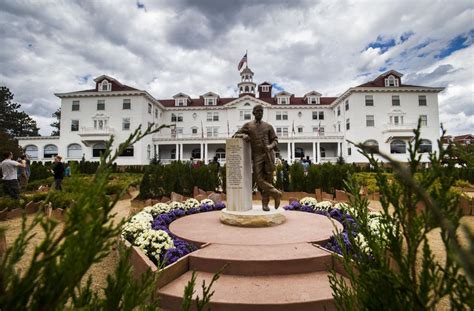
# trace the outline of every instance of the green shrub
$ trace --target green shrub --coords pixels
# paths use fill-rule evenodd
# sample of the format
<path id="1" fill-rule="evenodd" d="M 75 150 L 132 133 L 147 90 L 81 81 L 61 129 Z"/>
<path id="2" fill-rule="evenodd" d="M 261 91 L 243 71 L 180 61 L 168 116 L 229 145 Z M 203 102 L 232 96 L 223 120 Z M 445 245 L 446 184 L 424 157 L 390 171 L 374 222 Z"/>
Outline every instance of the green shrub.
<path id="1" fill-rule="evenodd" d="M 3 209 L 12 210 L 16 208 L 23 207 L 24 203 L 24 200 L 21 199 L 19 200 L 14 199 L 10 197 L 4 197 L 0 198 L 0 211 L 5 210 Z"/>
<path id="2" fill-rule="evenodd" d="M 46 179 L 50 177 L 52 177 L 51 168 L 51 163 L 48 163 L 44 164 L 41 162 L 32 162 L 30 165 L 30 173 L 29 182 Z"/>

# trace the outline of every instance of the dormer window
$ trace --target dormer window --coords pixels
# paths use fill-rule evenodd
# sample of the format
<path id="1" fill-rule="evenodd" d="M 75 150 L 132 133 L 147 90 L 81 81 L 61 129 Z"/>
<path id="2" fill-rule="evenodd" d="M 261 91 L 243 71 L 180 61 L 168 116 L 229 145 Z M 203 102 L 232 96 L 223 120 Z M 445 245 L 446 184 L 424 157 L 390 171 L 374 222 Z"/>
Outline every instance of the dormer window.
<path id="1" fill-rule="evenodd" d="M 269 86 L 267 85 L 263 86 L 262 87 L 262 92 L 269 92 Z"/>
<path id="2" fill-rule="evenodd" d="M 309 96 L 307 100 L 308 104 L 320 104 L 320 102 L 319 97 L 315 96 Z"/>
<path id="3" fill-rule="evenodd" d="M 385 86 L 388 87 L 398 87 L 399 85 L 399 80 L 392 75 L 389 76 L 389 77 L 385 79 Z"/>
<path id="4" fill-rule="evenodd" d="M 187 102 L 186 104 L 186 99 L 184 98 L 180 98 L 176 99 L 176 106 L 186 106 Z"/>
<path id="5" fill-rule="evenodd" d="M 107 91 L 111 91 L 112 84 L 107 81 L 108 80 L 103 80 L 99 85 L 99 91 L 103 92 Z"/>
<path id="6" fill-rule="evenodd" d="M 215 105 L 216 101 L 216 99 L 214 98 L 206 98 L 205 101 L 205 105 L 212 106 L 210 105 Z"/>
<path id="7" fill-rule="evenodd" d="M 289 104 L 289 97 L 285 97 L 287 96 L 283 97 L 278 97 L 278 104 L 285 105 Z"/>

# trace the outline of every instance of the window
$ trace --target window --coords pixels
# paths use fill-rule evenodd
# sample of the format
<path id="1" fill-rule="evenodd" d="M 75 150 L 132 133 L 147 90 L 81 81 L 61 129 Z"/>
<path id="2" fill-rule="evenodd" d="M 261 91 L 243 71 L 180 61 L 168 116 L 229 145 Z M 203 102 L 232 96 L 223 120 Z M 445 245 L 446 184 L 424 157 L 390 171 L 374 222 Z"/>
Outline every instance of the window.
<path id="1" fill-rule="evenodd" d="M 201 157 L 201 152 L 200 148 L 196 148 L 192 150 L 191 154 L 192 158 L 196 159 L 200 159 Z"/>
<path id="2" fill-rule="evenodd" d="M 184 98 L 180 98 L 176 99 L 176 106 L 186 106 L 186 99 Z"/>
<path id="3" fill-rule="evenodd" d="M 176 149 L 172 149 L 170 152 L 170 157 L 172 160 L 176 159 Z"/>
<path id="4" fill-rule="evenodd" d="M 317 111 L 313 111 L 312 114 L 312 118 L 313 120 L 317 120 L 318 118 L 318 112 Z"/>
<path id="5" fill-rule="evenodd" d="M 205 99 L 205 105 L 215 105 L 215 99 L 213 98 L 209 98 Z"/>
<path id="6" fill-rule="evenodd" d="M 304 157 L 305 156 L 304 149 L 300 147 L 296 147 L 295 150 L 295 155 L 294 153 L 295 158 L 299 159 L 300 158 Z"/>
<path id="7" fill-rule="evenodd" d="M 427 125 L 427 115 L 420 115 L 419 122 L 420 122 L 420 126 L 422 127 L 426 127 Z"/>
<path id="8" fill-rule="evenodd" d="M 210 122 L 215 121 L 219 121 L 219 116 L 218 112 L 207 112 L 207 121 Z"/>
<path id="9" fill-rule="evenodd" d="M 419 153 L 428 153 L 432 152 L 432 145 L 430 140 L 422 139 L 421 138 L 420 144 L 418 150 Z"/>
<path id="10" fill-rule="evenodd" d="M 276 120 L 288 120 L 288 112 L 276 112 Z"/>
<path id="11" fill-rule="evenodd" d="M 368 140 L 364 142 L 364 146 L 366 146 L 368 150 L 369 153 L 378 153 L 379 149 L 379 146 L 377 141 L 375 140 Z"/>
<path id="12" fill-rule="evenodd" d="M 319 114 L 319 120 L 324 120 L 324 111 L 320 111 Z"/>
<path id="13" fill-rule="evenodd" d="M 76 100 L 78 101 L 73 101 L 72 104 L 72 111 L 79 111 L 80 109 L 80 101 Z"/>
<path id="14" fill-rule="evenodd" d="M 131 108 L 131 100 L 129 99 L 123 99 L 123 108 L 121 109 L 126 110 L 130 110 Z"/>
<path id="15" fill-rule="evenodd" d="M 79 120 L 71 120 L 71 131 L 78 131 L 79 129 Z"/>
<path id="16" fill-rule="evenodd" d="M 312 96 L 310 97 L 309 98 L 309 103 L 312 104 L 319 104 L 319 100 L 318 99 L 320 98 Z"/>
<path id="17" fill-rule="evenodd" d="M 404 123 L 404 119 L 402 115 L 393 115 L 395 116 L 390 116 L 390 124 L 395 125 L 403 125 Z"/>
<path id="18" fill-rule="evenodd" d="M 155 109 L 155 118 L 158 118 L 159 114 L 159 111 L 156 107 Z"/>
<path id="19" fill-rule="evenodd" d="M 197 135 L 198 133 L 198 128 L 197 127 L 193 127 L 191 130 L 192 131 L 192 135 Z"/>
<path id="20" fill-rule="evenodd" d="M 70 144 L 67 148 L 67 157 L 70 158 L 81 158 L 83 154 L 82 153 L 82 149 L 81 145 L 77 144 Z"/>
<path id="21" fill-rule="evenodd" d="M 325 134 L 325 128 L 321 126 L 320 125 L 318 133 L 320 137 L 321 136 L 324 136 Z"/>
<path id="22" fill-rule="evenodd" d="M 97 119 L 99 120 L 94 120 L 94 129 L 104 130 L 102 129 L 107 128 L 107 120 L 101 119 Z"/>
<path id="23" fill-rule="evenodd" d="M 149 145 L 147 145 L 147 159 L 151 159 L 151 146 Z"/>
<path id="24" fill-rule="evenodd" d="M 103 80 L 100 84 L 99 87 L 99 91 L 111 91 L 111 87 L 112 85 L 107 80 Z"/>
<path id="25" fill-rule="evenodd" d="M 386 79 L 385 80 L 385 86 L 388 87 L 398 87 L 399 85 L 398 79 L 397 79 L 393 76 L 392 75 L 390 76 Z"/>
<path id="26" fill-rule="evenodd" d="M 226 154 L 224 149 L 222 148 L 218 148 L 216 151 L 215 155 L 217 158 L 218 159 L 224 159 L 226 158 Z"/>
<path id="27" fill-rule="evenodd" d="M 183 114 L 181 113 L 176 113 L 178 114 L 172 113 L 171 116 L 171 122 L 183 122 Z"/>
<path id="28" fill-rule="evenodd" d="M 38 157 L 38 147 L 34 145 L 29 145 L 25 147 L 25 154 L 31 159 L 37 159 Z"/>
<path id="29" fill-rule="evenodd" d="M 338 132 L 341 132 L 341 125 L 342 124 L 338 123 Z"/>
<path id="30" fill-rule="evenodd" d="M 321 158 L 325 158 L 326 157 L 325 148 L 324 147 L 320 147 L 320 152 Z"/>
<path id="31" fill-rule="evenodd" d="M 365 95 L 365 105 L 368 106 L 374 106 L 373 95 Z"/>
<path id="32" fill-rule="evenodd" d="M 122 157 L 133 157 L 134 155 L 134 150 L 133 146 L 131 146 L 129 147 L 122 152 L 119 156 Z"/>
<path id="33" fill-rule="evenodd" d="M 406 153 L 406 144 L 404 141 L 400 140 L 393 140 L 390 144 L 390 148 L 391 154 L 402 154 Z"/>
<path id="34" fill-rule="evenodd" d="M 366 115 L 366 126 L 369 127 L 374 127 L 375 125 L 374 116 L 372 115 Z"/>
<path id="35" fill-rule="evenodd" d="M 262 86 L 262 92 L 269 92 L 269 86 Z"/>
<path id="36" fill-rule="evenodd" d="M 122 121 L 122 130 L 130 130 L 130 118 L 123 118 Z"/>
<path id="37" fill-rule="evenodd" d="M 351 147 L 349 147 L 348 146 L 347 151 L 348 156 L 351 156 Z"/>
<path id="38" fill-rule="evenodd" d="M 148 113 L 151 114 L 152 112 L 152 106 L 149 102 L 148 104 Z"/>
<path id="39" fill-rule="evenodd" d="M 105 110 L 105 100 L 98 100 L 97 103 L 97 110 Z"/>
<path id="40" fill-rule="evenodd" d="M 44 148 L 44 158 L 54 158 L 57 154 L 58 156 L 58 147 L 55 145 L 46 145 Z"/>
<path id="41" fill-rule="evenodd" d="M 279 97 L 278 100 L 278 104 L 280 104 L 284 105 L 289 104 L 289 98 L 287 97 Z"/>
<path id="42" fill-rule="evenodd" d="M 303 126 L 302 128 L 301 126 L 297 128 L 297 132 L 299 133 L 303 133 Z"/>
<path id="43" fill-rule="evenodd" d="M 340 106 L 338 106 L 337 109 L 337 116 L 340 116 L 341 112 Z"/>
<path id="44" fill-rule="evenodd" d="M 350 119 L 346 119 L 346 130 L 350 130 Z"/>
<path id="45" fill-rule="evenodd" d="M 282 137 L 288 137 L 288 127 L 277 127 L 276 130 L 277 136 Z"/>
<path id="46" fill-rule="evenodd" d="M 208 127 L 206 128 L 207 132 L 207 137 L 218 137 L 218 129 L 220 128 L 216 127 Z"/>
<path id="47" fill-rule="evenodd" d="M 240 120 L 251 120 L 251 112 L 249 111 L 240 111 Z"/>
<path id="48" fill-rule="evenodd" d="M 93 152 L 92 156 L 95 157 L 100 157 L 100 156 L 105 150 L 105 143 L 98 143 L 93 146 Z"/>
<path id="49" fill-rule="evenodd" d="M 426 95 L 419 95 L 418 98 L 419 106 L 427 106 L 427 102 Z"/>
<path id="50" fill-rule="evenodd" d="M 399 95 L 392 95 L 392 106 L 400 106 L 400 100 Z"/>
<path id="51" fill-rule="evenodd" d="M 345 110 L 348 111 L 349 109 L 349 102 L 347 99 L 345 102 Z"/>

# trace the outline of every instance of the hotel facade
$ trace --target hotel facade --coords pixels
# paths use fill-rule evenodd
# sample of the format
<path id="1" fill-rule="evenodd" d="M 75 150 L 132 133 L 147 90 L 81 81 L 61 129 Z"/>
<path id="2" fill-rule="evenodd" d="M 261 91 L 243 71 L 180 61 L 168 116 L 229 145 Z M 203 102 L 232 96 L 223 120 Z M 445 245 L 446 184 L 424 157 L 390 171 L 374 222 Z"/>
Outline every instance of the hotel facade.
<path id="1" fill-rule="evenodd" d="M 350 142 L 367 144 L 404 162 L 408 157 L 408 143 L 413 137 L 413 130 L 420 119 L 422 144 L 419 150 L 424 161 L 428 161 L 428 152 L 437 150 L 437 141 L 440 136 L 438 104 L 438 94 L 444 88 L 410 85 L 402 83 L 402 74 L 393 70 L 383 73 L 372 81 L 350 88 L 338 97 L 325 97 L 316 91 L 310 91 L 303 95 L 296 95 L 286 91 L 272 92 L 272 84 L 267 82 L 256 84 L 253 80 L 254 73 L 246 66 L 240 73 L 240 80 L 237 85 L 239 94 L 238 98 L 223 98 L 212 92 L 207 92 L 197 98 L 192 98 L 184 93 L 179 93 L 168 99 L 156 99 L 145 90 L 140 90 L 123 84 L 114 78 L 106 75 L 95 78 L 95 89 L 54 94 L 61 99 L 60 136 L 37 137 L 19 137 L 19 144 L 34 161 L 50 161 L 58 153 L 66 161 L 78 161 L 83 158 L 89 161 L 97 161 L 108 139 L 115 137 L 115 147 L 127 138 L 132 131 L 140 125 L 144 128 L 151 124 L 167 124 L 173 126 L 142 139 L 120 156 L 117 161 L 117 165 L 146 165 L 155 157 L 165 164 L 175 160 L 187 161 L 191 158 L 209 163 L 215 156 L 220 162 L 225 163 L 225 141 L 246 122 L 252 120 L 252 108 L 258 104 L 264 106 L 264 121 L 273 125 L 279 139 L 279 156 L 291 163 L 303 157 L 309 156 L 313 163 L 336 162 L 340 156 L 348 163 L 368 163 Z"/>

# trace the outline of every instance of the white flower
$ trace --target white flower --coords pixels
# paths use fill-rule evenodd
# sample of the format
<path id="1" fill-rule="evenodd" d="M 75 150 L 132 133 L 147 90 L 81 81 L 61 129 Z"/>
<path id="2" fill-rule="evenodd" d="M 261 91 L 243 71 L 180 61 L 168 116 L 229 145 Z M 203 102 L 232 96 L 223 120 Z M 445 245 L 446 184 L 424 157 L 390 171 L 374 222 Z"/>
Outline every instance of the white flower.
<path id="1" fill-rule="evenodd" d="M 334 205 L 334 208 L 336 208 L 342 211 L 343 212 L 347 212 L 349 209 L 349 205 L 345 203 L 341 202 L 339 202 Z"/>
<path id="2" fill-rule="evenodd" d="M 146 255 L 155 259 L 158 261 L 160 260 L 160 255 L 170 248 L 174 247 L 173 241 L 169 234 L 162 230 L 156 230 L 150 229 L 143 232 L 139 235 L 135 241 L 134 245 L 140 248 Z"/>
<path id="3" fill-rule="evenodd" d="M 208 204 L 206 205 L 210 206 L 214 206 L 214 201 L 210 199 L 203 199 L 202 201 L 201 199 L 200 205 Z"/>
<path id="4" fill-rule="evenodd" d="M 314 209 L 317 203 L 317 200 L 315 198 L 309 197 L 305 197 L 300 200 L 300 204 L 312 207 Z"/>
<path id="5" fill-rule="evenodd" d="M 145 231 L 151 229 L 151 222 L 153 221 L 153 217 L 151 214 L 142 211 L 133 216 L 131 219 L 122 226 L 121 236 L 125 239 L 133 243 L 137 237 Z"/>
<path id="6" fill-rule="evenodd" d="M 164 203 L 157 203 L 156 205 L 150 206 L 144 208 L 143 211 L 148 213 L 155 217 L 161 214 L 163 214 L 169 212 L 171 209 L 169 205 Z"/>
<path id="7" fill-rule="evenodd" d="M 332 209 L 332 203 L 329 201 L 322 201 L 315 204 L 314 210 L 327 211 L 328 211 Z"/>
<path id="8" fill-rule="evenodd" d="M 174 201 L 169 204 L 170 210 L 180 209 L 184 209 L 184 207 L 183 203 L 178 202 Z"/>
<path id="9" fill-rule="evenodd" d="M 191 209 L 192 208 L 198 208 L 200 206 L 200 202 L 192 197 L 184 202 L 184 209 L 187 210 Z"/>

